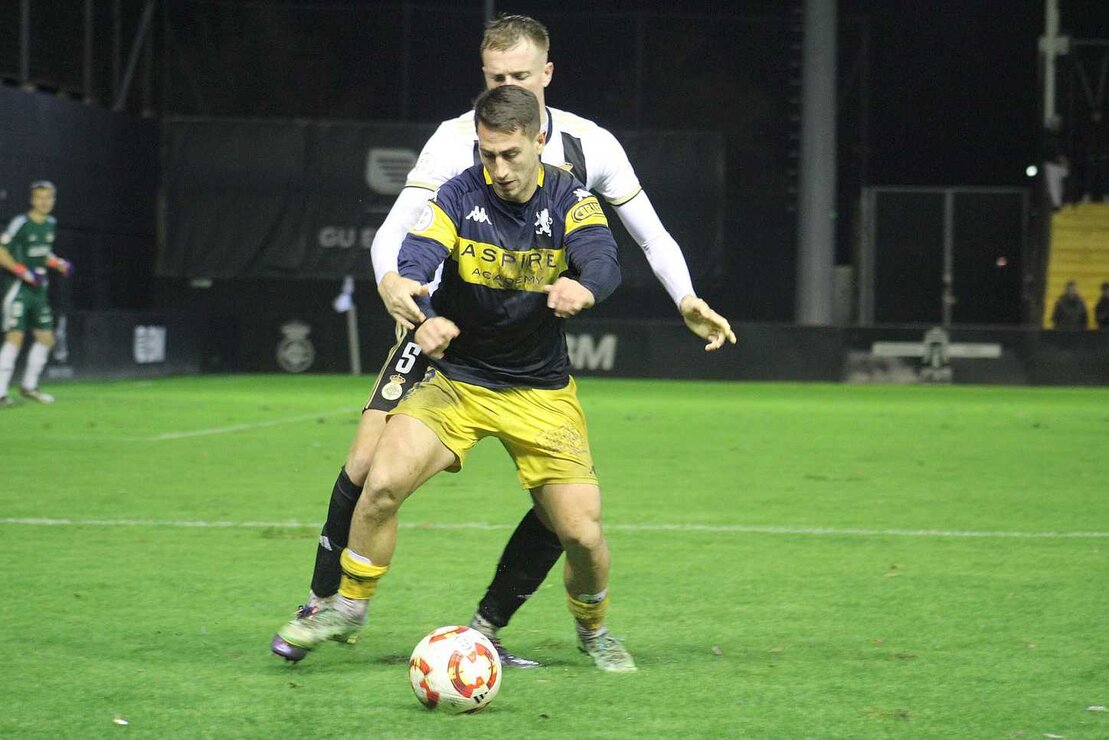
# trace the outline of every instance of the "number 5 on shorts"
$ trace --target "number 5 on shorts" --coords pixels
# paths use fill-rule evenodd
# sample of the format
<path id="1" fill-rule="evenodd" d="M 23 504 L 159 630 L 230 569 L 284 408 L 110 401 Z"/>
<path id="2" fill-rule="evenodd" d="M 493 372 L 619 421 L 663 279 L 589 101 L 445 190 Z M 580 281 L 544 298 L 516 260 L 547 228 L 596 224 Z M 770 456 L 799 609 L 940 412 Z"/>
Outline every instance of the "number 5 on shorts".
<path id="1" fill-rule="evenodd" d="M 400 354 L 400 358 L 395 366 L 396 371 L 402 373 L 408 373 L 412 368 L 415 363 L 420 352 L 419 346 L 412 342 L 408 342 Z"/>

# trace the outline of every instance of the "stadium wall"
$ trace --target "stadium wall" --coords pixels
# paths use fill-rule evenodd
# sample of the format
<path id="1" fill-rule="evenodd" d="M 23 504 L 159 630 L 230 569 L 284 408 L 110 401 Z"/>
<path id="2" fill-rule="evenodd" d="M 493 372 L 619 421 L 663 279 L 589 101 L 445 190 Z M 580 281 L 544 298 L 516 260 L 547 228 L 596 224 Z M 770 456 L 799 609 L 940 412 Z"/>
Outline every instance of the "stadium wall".
<path id="1" fill-rule="evenodd" d="M 58 316 L 55 328 L 56 343 L 45 371 L 47 380 L 93 380 L 156 377 L 180 374 L 197 374 L 201 368 L 200 338 L 193 317 L 179 312 L 119 311 L 73 312 Z"/>
<path id="2" fill-rule="evenodd" d="M 568 345 L 578 375 L 682 379 L 918 383 L 926 360 L 936 359 L 933 375 L 956 383 L 1042 385 L 1109 385 L 1109 332 L 1058 332 L 1032 328 L 988 327 L 953 328 L 942 346 L 926 341 L 927 325 L 867 327 L 805 327 L 786 324 L 738 323 L 738 344 L 715 353 L 702 352 L 702 344 L 677 320 L 633 320 L 593 316 L 573 319 L 567 325 Z M 162 292 L 167 305 L 187 306 L 199 336 L 203 369 L 213 372 L 349 372 L 352 364 L 346 316 L 333 311 L 332 302 L 340 290 L 340 281 L 237 281 L 214 281 L 209 288 L 194 288 L 179 282 L 166 282 Z M 394 341 L 393 325 L 384 316 L 372 285 L 361 281 L 356 287 L 360 363 L 366 373 L 375 373 Z"/>
<path id="3" fill-rule="evenodd" d="M 434 125 L 405 123 L 191 118 L 170 118 L 163 121 L 164 163 L 163 189 L 165 208 L 159 213 L 161 241 L 156 273 L 163 278 L 288 281 L 295 292 L 297 280 L 341 279 L 346 275 L 371 275 L 370 248 L 374 235 L 392 206 Z M 724 284 L 729 257 L 725 247 L 730 215 L 725 196 L 725 140 L 716 132 L 624 132 L 617 133 L 664 223 L 682 246 L 695 284 L 706 295 Z M 610 208 L 605 204 L 614 233 L 622 248 L 623 294 L 631 299 L 609 302 L 598 309 L 606 315 L 667 317 L 673 312 L 672 303 L 660 289 L 646 258 Z M 672 167 L 672 161 L 701 163 L 696 167 Z"/>

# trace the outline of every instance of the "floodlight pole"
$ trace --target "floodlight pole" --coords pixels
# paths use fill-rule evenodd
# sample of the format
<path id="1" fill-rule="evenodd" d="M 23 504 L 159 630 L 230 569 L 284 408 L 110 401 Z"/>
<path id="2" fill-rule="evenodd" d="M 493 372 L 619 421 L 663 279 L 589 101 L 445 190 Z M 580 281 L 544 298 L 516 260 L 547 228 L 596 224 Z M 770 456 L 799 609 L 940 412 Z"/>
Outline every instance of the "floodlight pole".
<path id="1" fill-rule="evenodd" d="M 795 303 L 796 323 L 804 325 L 828 325 L 832 324 L 834 250 L 836 191 L 836 51 L 837 9 L 836 0 L 805 0 L 803 22 L 801 138 L 799 184 L 799 212 Z"/>
<path id="2" fill-rule="evenodd" d="M 1039 40 L 1039 50 L 1043 56 L 1043 126 L 1047 128 L 1053 125 L 1056 114 L 1056 63 L 1058 57 L 1069 53 L 1070 37 L 1059 35 L 1060 16 L 1058 0 L 1045 0 L 1045 33 Z"/>

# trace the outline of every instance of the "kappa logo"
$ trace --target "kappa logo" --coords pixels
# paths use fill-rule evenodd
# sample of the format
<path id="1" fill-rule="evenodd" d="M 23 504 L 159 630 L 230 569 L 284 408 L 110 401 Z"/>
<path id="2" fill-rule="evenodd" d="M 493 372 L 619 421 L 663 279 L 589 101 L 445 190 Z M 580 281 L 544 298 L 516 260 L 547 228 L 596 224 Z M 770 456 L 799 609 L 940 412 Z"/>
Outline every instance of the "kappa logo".
<path id="1" fill-rule="evenodd" d="M 551 227 L 553 221 L 549 214 L 549 210 L 545 208 L 537 214 L 537 216 L 534 225 L 536 227 L 535 234 L 539 235 L 544 233 L 548 236 L 552 236 Z"/>
<path id="2" fill-rule="evenodd" d="M 573 191 L 576 198 L 579 203 L 584 199 L 591 196 L 592 194 L 589 190 L 579 188 Z"/>
<path id="3" fill-rule="evenodd" d="M 484 208 L 478 206 L 474 206 L 470 213 L 465 218 L 465 220 L 472 220 L 478 223 L 483 223 L 490 224 L 491 222 Z"/>

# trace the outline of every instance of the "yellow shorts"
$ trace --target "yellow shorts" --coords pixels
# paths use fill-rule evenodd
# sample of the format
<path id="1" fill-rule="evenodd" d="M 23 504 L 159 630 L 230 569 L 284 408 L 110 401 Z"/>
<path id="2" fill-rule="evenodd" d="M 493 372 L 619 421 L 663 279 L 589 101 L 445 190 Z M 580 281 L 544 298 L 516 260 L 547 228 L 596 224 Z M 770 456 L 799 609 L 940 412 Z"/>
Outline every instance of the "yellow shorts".
<path id="1" fill-rule="evenodd" d="M 434 368 L 430 368 L 422 381 L 415 385 L 389 415 L 400 414 L 418 419 L 432 430 L 443 444 L 457 456 L 458 464 L 451 472 L 460 470 L 466 456 L 478 441 L 488 436 L 498 438 L 516 464 L 519 479 L 525 490 L 546 484 L 577 483 L 597 483 L 590 450 L 584 415 L 576 396 L 576 383 L 572 378 L 564 388 L 554 390 L 525 388 L 494 390 L 449 379 Z"/>

